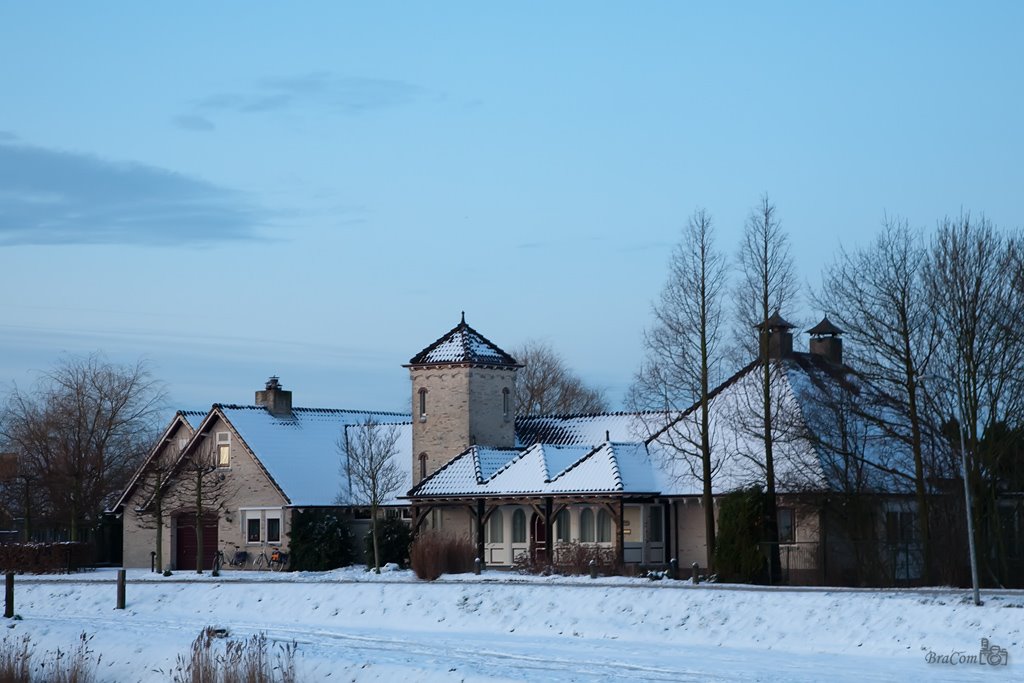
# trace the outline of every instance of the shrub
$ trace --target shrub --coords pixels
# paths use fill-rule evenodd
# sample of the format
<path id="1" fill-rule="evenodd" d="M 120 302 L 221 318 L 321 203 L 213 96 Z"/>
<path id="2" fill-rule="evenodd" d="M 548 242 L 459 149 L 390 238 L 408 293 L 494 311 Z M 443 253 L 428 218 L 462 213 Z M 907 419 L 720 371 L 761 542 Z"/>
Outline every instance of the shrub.
<path id="1" fill-rule="evenodd" d="M 352 534 L 346 520 L 334 509 L 314 508 L 294 513 L 289 534 L 290 569 L 298 571 L 322 571 L 351 565 L 353 558 Z"/>
<path id="2" fill-rule="evenodd" d="M 723 580 L 747 583 L 763 582 L 766 575 L 766 562 L 759 545 L 762 538 L 765 495 L 758 486 L 729 493 L 723 497 L 719 510 L 719 528 L 716 540 L 715 559 L 718 577 Z"/>
<path id="3" fill-rule="evenodd" d="M 379 520 L 378 525 L 380 560 L 381 566 L 391 562 L 395 563 L 404 568 L 408 566 L 410 547 L 412 540 L 412 535 L 409 525 L 398 517 Z M 373 542 L 372 529 L 364 538 L 365 557 L 368 569 L 373 567 Z"/>
<path id="4" fill-rule="evenodd" d="M 561 543 L 556 546 L 554 572 L 563 575 L 585 575 L 590 573 L 590 561 L 595 561 L 598 573 L 604 575 L 616 575 L 621 573 L 622 569 L 614 549 L 590 544 L 582 544 L 578 542 Z"/>
<path id="5" fill-rule="evenodd" d="M 28 542 L 3 544 L 0 554 L 0 573 L 10 572 L 39 574 L 54 573 L 66 573 L 79 570 L 92 564 L 94 549 L 90 544 L 78 542 L 63 542 L 47 543 Z"/>
<path id="6" fill-rule="evenodd" d="M 410 558 L 412 568 L 420 579 L 433 581 L 445 573 L 466 573 L 474 570 L 475 547 L 467 538 L 450 536 L 439 532 L 427 531 L 417 535 L 410 548 Z"/>
<path id="7" fill-rule="evenodd" d="M 173 678 L 174 683 L 296 683 L 295 656 L 297 645 L 293 642 L 289 644 L 279 644 L 272 662 L 265 633 L 255 634 L 247 640 L 229 640 L 225 642 L 222 653 L 215 644 L 223 632 L 207 626 L 193 642 L 189 655 L 179 655 Z"/>

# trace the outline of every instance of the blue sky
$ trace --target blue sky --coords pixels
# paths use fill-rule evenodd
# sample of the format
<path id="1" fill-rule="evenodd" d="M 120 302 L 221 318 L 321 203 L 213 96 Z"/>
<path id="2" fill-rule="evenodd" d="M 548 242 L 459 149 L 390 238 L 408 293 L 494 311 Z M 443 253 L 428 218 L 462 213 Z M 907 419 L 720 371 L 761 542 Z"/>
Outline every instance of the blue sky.
<path id="1" fill-rule="evenodd" d="M 981 211 L 1004 229 L 1024 226 L 1024 141 L 1020 3 L 641 3 L 241 3 L 1 3 L 0 12 L 0 273 L 0 379 L 26 384 L 60 355 L 100 349 L 117 361 L 149 358 L 177 406 L 249 401 L 268 375 L 279 374 L 299 405 L 406 410 L 409 390 L 403 363 L 466 315 L 468 322 L 505 349 L 531 338 L 547 340 L 617 404 L 642 356 L 641 338 L 681 226 L 697 206 L 714 215 L 722 249 L 732 255 L 745 217 L 763 192 L 769 193 L 788 232 L 801 280 L 811 287 L 840 244 L 853 247 L 873 235 L 886 212 L 928 229 L 944 215 Z M 791 317 L 811 319 L 818 313 L 805 308 Z"/>

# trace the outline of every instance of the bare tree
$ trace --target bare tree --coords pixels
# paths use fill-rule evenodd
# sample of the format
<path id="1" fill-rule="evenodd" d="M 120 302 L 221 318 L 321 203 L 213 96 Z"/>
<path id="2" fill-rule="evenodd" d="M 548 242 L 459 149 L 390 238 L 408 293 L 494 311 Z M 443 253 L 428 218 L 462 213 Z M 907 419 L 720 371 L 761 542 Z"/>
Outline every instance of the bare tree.
<path id="1" fill-rule="evenodd" d="M 669 275 L 658 302 L 653 306 L 654 324 L 644 335 L 645 357 L 627 397 L 627 403 L 634 410 L 656 410 L 685 414 L 657 437 L 682 459 L 695 464 L 691 471 L 702 481 L 708 568 L 713 567 L 716 531 L 712 481 L 714 465 L 712 454 L 712 438 L 709 420 L 709 391 L 713 381 L 717 384 L 720 355 L 720 330 L 722 319 L 722 300 L 725 283 L 725 259 L 715 247 L 713 221 L 705 209 L 697 209 L 690 218 L 679 243 L 673 251 L 669 265 Z M 694 404 L 698 409 L 686 412 Z"/>
<path id="2" fill-rule="evenodd" d="M 195 522 L 196 556 L 196 573 L 203 573 L 204 521 L 210 516 L 215 515 L 219 517 L 231 495 L 228 478 L 218 465 L 215 447 L 203 444 L 187 452 L 174 466 L 164 479 L 166 485 L 155 489 L 152 502 L 159 498 L 161 514 L 166 500 L 173 508 L 192 511 Z M 157 510 L 153 509 L 154 517 Z"/>
<path id="3" fill-rule="evenodd" d="M 769 550 L 769 566 L 772 577 L 779 577 L 781 572 L 778 543 L 777 503 L 773 443 L 772 391 L 774 374 L 779 371 L 769 352 L 773 328 L 769 322 L 773 312 L 778 312 L 794 302 L 796 294 L 796 279 L 787 236 L 782 230 L 776 214 L 775 206 L 765 194 L 747 220 L 738 256 L 742 276 L 735 291 L 735 300 L 738 324 L 747 333 L 740 340 L 748 339 L 750 329 L 759 328 L 758 351 L 761 362 L 762 396 L 763 400 L 760 405 L 766 487 L 765 528 Z"/>
<path id="4" fill-rule="evenodd" d="M 372 418 L 367 418 L 363 423 L 347 427 L 337 441 L 337 446 L 342 459 L 340 471 L 343 480 L 347 485 L 339 496 L 339 503 L 364 505 L 370 508 L 374 563 L 374 571 L 380 574 L 380 562 L 378 518 L 380 508 L 391 494 L 395 493 L 406 479 L 402 467 L 397 461 L 399 432 L 398 426 L 379 423 Z"/>
<path id="5" fill-rule="evenodd" d="M 991 474 L 1001 469 L 1010 449 L 994 438 L 997 433 L 1012 434 L 1024 409 L 1024 381 L 1021 376 L 1024 365 L 1024 345 L 1017 333 L 1024 324 L 1024 300 L 1012 287 L 1016 245 L 983 217 L 978 220 L 965 213 L 957 219 L 943 219 L 933 241 L 928 266 L 929 290 L 944 333 L 937 360 L 943 375 L 950 379 L 951 401 L 956 406 L 955 415 L 962 416 L 968 459 L 967 478 L 980 508 L 973 511 L 976 535 L 989 528 L 989 543 L 975 545 L 992 548 L 997 554 L 1001 546 L 996 499 L 998 483 Z M 989 573 L 994 575 L 995 567 L 989 564 Z"/>
<path id="6" fill-rule="evenodd" d="M 905 221 L 886 217 L 882 232 L 869 246 L 854 252 L 840 250 L 834 262 L 823 272 L 823 291 L 815 300 L 844 331 L 851 342 L 846 354 L 860 376 L 876 389 L 874 397 L 888 399 L 874 405 L 861 404 L 863 415 L 881 428 L 897 448 L 908 448 L 913 456 L 918 529 L 922 551 L 925 583 L 930 583 L 934 564 L 929 519 L 927 481 L 935 472 L 925 453 L 926 413 L 923 408 L 920 379 L 927 372 L 938 343 L 936 311 L 929 296 L 925 282 L 927 251 L 920 232 L 911 230 Z"/>
<path id="7" fill-rule="evenodd" d="M 525 366 L 517 373 L 515 392 L 515 415 L 520 416 L 596 413 L 607 411 L 608 407 L 602 390 L 588 386 L 568 368 L 561 356 L 549 345 L 541 341 L 531 340 L 512 350 L 512 356 Z"/>
<path id="8" fill-rule="evenodd" d="M 43 487 L 49 508 L 66 523 L 71 539 L 77 539 L 83 527 L 90 527 L 98 523 L 108 497 L 120 491 L 147 452 L 157 432 L 157 420 L 165 398 L 161 384 L 151 377 L 146 363 L 141 361 L 133 365 L 118 365 L 108 362 L 100 353 L 82 357 L 65 357 L 53 370 L 43 375 L 32 391 L 23 391 L 15 385 L 9 394 L 0 424 L 0 432 L 7 449 L 18 452 Z"/>
<path id="9" fill-rule="evenodd" d="M 165 517 L 165 501 L 170 471 L 174 464 L 154 458 L 139 475 L 139 487 L 136 497 L 141 503 L 135 510 L 139 517 L 140 527 L 154 530 L 154 566 L 159 569 L 164 568 L 163 547 L 163 537 Z"/>

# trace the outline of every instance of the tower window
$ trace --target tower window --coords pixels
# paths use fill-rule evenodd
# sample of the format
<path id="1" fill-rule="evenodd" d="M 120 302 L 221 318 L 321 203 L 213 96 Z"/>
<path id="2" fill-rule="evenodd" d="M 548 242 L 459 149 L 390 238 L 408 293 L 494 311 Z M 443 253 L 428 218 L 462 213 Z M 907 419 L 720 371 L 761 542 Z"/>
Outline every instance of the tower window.
<path id="1" fill-rule="evenodd" d="M 427 452 L 423 452 L 419 455 L 420 475 L 420 480 L 426 478 L 427 474 Z"/>
<path id="2" fill-rule="evenodd" d="M 425 421 L 427 413 L 427 405 L 426 403 L 427 391 L 425 388 L 421 388 L 418 393 L 419 405 L 419 417 L 421 421 Z"/>
<path id="3" fill-rule="evenodd" d="M 503 389 L 502 393 L 503 417 L 507 422 L 510 418 L 510 391 L 507 387 Z"/>

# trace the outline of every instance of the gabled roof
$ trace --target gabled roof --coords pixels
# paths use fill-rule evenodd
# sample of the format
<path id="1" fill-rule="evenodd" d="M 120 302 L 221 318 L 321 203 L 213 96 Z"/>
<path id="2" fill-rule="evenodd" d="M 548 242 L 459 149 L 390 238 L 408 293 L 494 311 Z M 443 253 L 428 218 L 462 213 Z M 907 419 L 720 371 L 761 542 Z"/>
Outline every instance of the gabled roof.
<path id="1" fill-rule="evenodd" d="M 377 423 L 400 423 L 399 454 L 403 471 L 411 468 L 411 434 L 410 415 L 401 413 L 307 408 L 293 408 L 291 417 L 274 416 L 263 406 L 228 405 L 214 406 L 235 431 L 292 505 L 299 506 L 334 505 L 346 484 L 341 471 L 341 454 L 337 445 L 347 426 L 364 423 L 368 418 Z"/>
<path id="2" fill-rule="evenodd" d="M 460 323 L 412 358 L 409 362 L 408 366 L 453 364 L 464 364 L 505 367 L 520 367 L 515 359 L 468 325 L 463 314 Z"/>
<path id="3" fill-rule="evenodd" d="M 538 443 L 558 445 L 595 445 L 606 441 L 623 442 L 644 441 L 678 417 L 679 412 L 659 412 L 651 411 L 638 413 L 618 412 L 571 415 L 556 415 L 517 417 L 515 423 L 517 444 L 525 447 Z"/>
<path id="4" fill-rule="evenodd" d="M 408 495 L 414 499 L 456 496 L 577 495 L 649 495 L 657 493 L 661 488 L 643 443 L 607 443 L 594 446 L 560 446 L 548 444 L 535 444 L 525 449 L 498 449 L 473 446 L 418 484 Z"/>
<path id="5" fill-rule="evenodd" d="M 135 492 L 141 482 L 142 475 L 149 470 L 153 461 L 158 455 L 173 433 L 180 427 L 185 427 L 190 438 L 207 413 L 201 411 L 189 410 L 178 410 L 153 446 L 140 467 L 135 472 L 125 489 L 115 503 L 109 508 L 107 512 L 117 512 Z"/>

